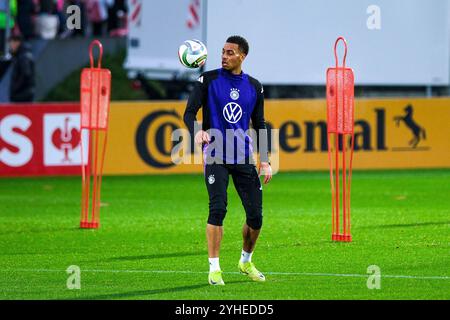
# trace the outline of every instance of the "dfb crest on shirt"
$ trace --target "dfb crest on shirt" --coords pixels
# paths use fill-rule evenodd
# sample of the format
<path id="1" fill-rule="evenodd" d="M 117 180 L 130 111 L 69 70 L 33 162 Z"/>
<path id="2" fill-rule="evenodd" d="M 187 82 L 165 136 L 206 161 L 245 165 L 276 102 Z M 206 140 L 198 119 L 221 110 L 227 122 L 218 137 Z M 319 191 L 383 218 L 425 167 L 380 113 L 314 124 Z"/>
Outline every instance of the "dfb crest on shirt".
<path id="1" fill-rule="evenodd" d="M 238 104 L 234 102 L 228 102 L 223 109 L 223 115 L 226 121 L 233 124 L 238 122 L 241 119 L 242 115 L 242 109 L 239 104 Z"/>
<path id="2" fill-rule="evenodd" d="M 237 100 L 239 97 L 239 89 L 233 88 L 232 87 L 230 94 L 230 98 L 234 100 Z"/>
<path id="3" fill-rule="evenodd" d="M 215 182 L 215 178 L 213 174 L 211 174 L 210 176 L 209 174 L 208 180 L 209 184 L 213 184 Z"/>

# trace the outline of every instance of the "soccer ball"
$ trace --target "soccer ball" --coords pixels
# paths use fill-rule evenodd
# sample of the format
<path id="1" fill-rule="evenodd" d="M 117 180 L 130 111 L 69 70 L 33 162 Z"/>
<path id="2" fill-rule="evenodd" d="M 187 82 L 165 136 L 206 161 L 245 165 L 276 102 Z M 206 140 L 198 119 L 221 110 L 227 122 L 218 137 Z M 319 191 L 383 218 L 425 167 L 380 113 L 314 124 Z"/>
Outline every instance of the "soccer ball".
<path id="1" fill-rule="evenodd" d="M 178 54 L 179 59 L 182 65 L 189 68 L 198 68 L 204 65 L 206 61 L 207 57 L 207 48 L 201 41 L 193 39 L 195 40 L 187 40 L 179 47 Z"/>

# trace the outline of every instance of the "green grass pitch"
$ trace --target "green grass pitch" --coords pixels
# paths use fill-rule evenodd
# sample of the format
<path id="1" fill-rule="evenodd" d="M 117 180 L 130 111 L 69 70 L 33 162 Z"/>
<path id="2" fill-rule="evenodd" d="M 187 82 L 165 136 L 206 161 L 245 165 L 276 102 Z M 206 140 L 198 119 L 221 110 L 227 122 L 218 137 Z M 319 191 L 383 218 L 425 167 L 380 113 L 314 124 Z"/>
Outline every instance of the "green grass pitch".
<path id="1" fill-rule="evenodd" d="M 241 229 L 245 214 L 230 179 L 229 204 L 221 253 L 221 266 L 224 272 L 225 287 L 212 287 L 207 284 L 208 269 L 205 230 L 208 206 L 206 188 L 201 175 L 105 177 L 102 186 L 101 228 L 97 230 L 80 230 L 79 224 L 81 177 L 55 178 L 5 178 L 0 180 L 0 299 L 450 299 L 450 170 L 407 170 L 401 171 L 354 171 L 352 186 L 352 243 L 331 243 L 331 221 L 329 173 L 323 172 L 277 174 L 264 189 L 264 225 L 253 259 L 257 267 L 267 275 L 266 283 L 254 283 L 238 273 L 237 266 L 242 244 Z M 81 290 L 68 290 L 66 284 L 68 275 L 65 271 L 71 264 L 81 267 Z M 381 289 L 367 289 L 369 265 L 377 265 L 381 272 Z"/>

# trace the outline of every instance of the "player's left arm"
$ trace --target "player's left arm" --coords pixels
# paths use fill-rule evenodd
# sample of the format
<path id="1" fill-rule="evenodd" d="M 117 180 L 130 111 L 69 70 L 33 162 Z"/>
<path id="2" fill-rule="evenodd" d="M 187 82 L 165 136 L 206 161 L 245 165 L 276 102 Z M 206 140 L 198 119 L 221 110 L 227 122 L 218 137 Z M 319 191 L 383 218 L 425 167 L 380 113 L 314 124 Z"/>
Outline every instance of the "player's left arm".
<path id="1" fill-rule="evenodd" d="M 252 113 L 251 117 L 253 128 L 256 130 L 258 147 L 260 155 L 260 163 L 258 171 L 259 175 L 262 168 L 265 174 L 264 183 L 267 184 L 271 180 L 272 176 L 272 170 L 270 164 L 268 152 L 268 138 L 267 129 L 264 117 L 264 100 L 263 87 L 258 81 L 255 90 L 256 88 L 257 93 L 257 97 L 255 106 Z"/>

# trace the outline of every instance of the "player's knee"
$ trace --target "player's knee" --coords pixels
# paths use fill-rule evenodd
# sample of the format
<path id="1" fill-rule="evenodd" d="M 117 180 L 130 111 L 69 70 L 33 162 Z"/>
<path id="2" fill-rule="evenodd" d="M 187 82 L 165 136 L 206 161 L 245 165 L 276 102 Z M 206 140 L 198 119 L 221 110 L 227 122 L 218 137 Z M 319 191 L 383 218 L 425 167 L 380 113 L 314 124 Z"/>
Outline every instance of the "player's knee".
<path id="1" fill-rule="evenodd" d="M 262 211 L 263 210 L 255 209 L 253 210 L 249 210 L 248 214 L 247 212 L 247 217 L 246 222 L 249 227 L 255 230 L 257 230 L 261 229 L 263 220 Z"/>
<path id="2" fill-rule="evenodd" d="M 262 217 L 258 218 L 251 218 L 253 219 L 247 218 L 246 222 L 249 227 L 255 230 L 260 230 L 262 227 Z"/>
<path id="3" fill-rule="evenodd" d="M 209 211 L 208 224 L 210 224 L 218 226 L 222 226 L 227 210 L 227 204 L 225 200 L 221 199 L 214 198 L 210 201 L 209 206 Z"/>
<path id="4" fill-rule="evenodd" d="M 225 217 L 226 213 L 226 210 L 222 210 L 218 209 L 220 210 L 210 210 L 209 216 L 208 219 L 208 224 L 214 225 L 217 226 L 221 226 L 223 225 L 223 221 Z"/>

